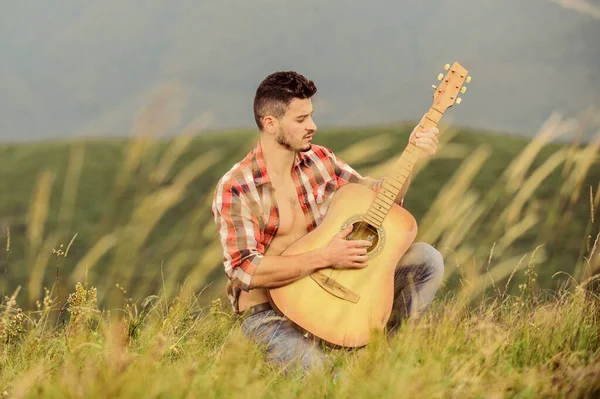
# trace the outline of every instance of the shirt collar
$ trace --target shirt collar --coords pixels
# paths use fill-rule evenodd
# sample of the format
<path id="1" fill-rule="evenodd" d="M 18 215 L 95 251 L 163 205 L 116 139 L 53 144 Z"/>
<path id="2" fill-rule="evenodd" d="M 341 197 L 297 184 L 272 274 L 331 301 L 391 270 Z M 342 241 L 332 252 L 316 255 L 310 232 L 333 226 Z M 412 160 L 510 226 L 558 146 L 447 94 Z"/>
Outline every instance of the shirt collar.
<path id="1" fill-rule="evenodd" d="M 270 183 L 270 179 L 267 172 L 266 163 L 264 159 L 263 151 L 262 146 L 260 140 L 258 140 L 257 144 L 253 151 L 252 157 L 253 173 L 254 182 L 256 186 L 259 186 L 266 183 Z M 306 153 L 301 152 L 297 152 L 295 158 L 294 167 L 298 167 L 302 165 L 305 161 L 307 157 Z"/>

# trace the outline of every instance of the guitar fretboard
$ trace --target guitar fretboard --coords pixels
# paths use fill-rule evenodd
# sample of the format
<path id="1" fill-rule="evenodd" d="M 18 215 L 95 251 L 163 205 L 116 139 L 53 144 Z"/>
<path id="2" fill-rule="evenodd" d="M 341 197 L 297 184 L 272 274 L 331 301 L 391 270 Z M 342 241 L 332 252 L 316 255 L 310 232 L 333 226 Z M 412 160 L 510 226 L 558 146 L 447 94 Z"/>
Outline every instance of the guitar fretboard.
<path id="1" fill-rule="evenodd" d="M 398 196 L 407 179 L 410 175 L 418 158 L 418 152 L 421 151 L 413 142 L 410 142 L 397 161 L 392 170 L 385 179 L 381 189 L 365 215 L 364 219 L 370 224 L 377 228 L 380 227 L 393 204 L 398 200 Z M 420 122 L 417 128 L 417 132 L 421 132 L 425 128 L 437 127 L 444 113 L 432 107 L 423 118 Z"/>

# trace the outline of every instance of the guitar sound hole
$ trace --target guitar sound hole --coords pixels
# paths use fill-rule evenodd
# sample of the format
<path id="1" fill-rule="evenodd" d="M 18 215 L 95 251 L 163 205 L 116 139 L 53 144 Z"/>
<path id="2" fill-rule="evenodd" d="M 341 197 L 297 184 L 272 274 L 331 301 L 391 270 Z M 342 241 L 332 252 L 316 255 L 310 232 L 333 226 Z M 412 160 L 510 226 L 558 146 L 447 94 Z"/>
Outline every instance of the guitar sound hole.
<path id="1" fill-rule="evenodd" d="M 347 236 L 346 240 L 367 240 L 371 242 L 372 246 L 367 249 L 367 253 L 372 252 L 377 246 L 379 241 L 379 237 L 377 229 L 366 222 L 358 221 L 353 224 L 353 229 L 351 233 Z"/>

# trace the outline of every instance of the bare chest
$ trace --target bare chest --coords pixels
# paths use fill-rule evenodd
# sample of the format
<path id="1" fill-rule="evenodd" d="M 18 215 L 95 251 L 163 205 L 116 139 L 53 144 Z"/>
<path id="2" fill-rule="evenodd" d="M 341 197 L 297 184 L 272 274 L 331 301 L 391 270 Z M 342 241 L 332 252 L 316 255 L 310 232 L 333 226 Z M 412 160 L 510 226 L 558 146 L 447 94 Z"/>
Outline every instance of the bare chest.
<path id="1" fill-rule="evenodd" d="M 304 235 L 308 232 L 306 219 L 298 198 L 297 191 L 292 182 L 287 183 L 274 186 L 274 196 L 277 204 L 279 219 L 279 227 L 271 245 L 277 247 L 287 246 Z"/>

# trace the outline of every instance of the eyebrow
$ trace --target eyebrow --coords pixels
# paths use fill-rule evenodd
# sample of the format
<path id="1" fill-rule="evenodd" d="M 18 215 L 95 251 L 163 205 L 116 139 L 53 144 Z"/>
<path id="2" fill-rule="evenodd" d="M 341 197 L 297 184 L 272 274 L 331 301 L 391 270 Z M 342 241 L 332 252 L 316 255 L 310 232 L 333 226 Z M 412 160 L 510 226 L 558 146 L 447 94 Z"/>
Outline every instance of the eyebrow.
<path id="1" fill-rule="evenodd" d="M 303 118 L 313 114 L 314 112 L 314 110 L 312 111 L 308 114 L 304 114 L 296 116 L 297 120 L 299 118 Z"/>

